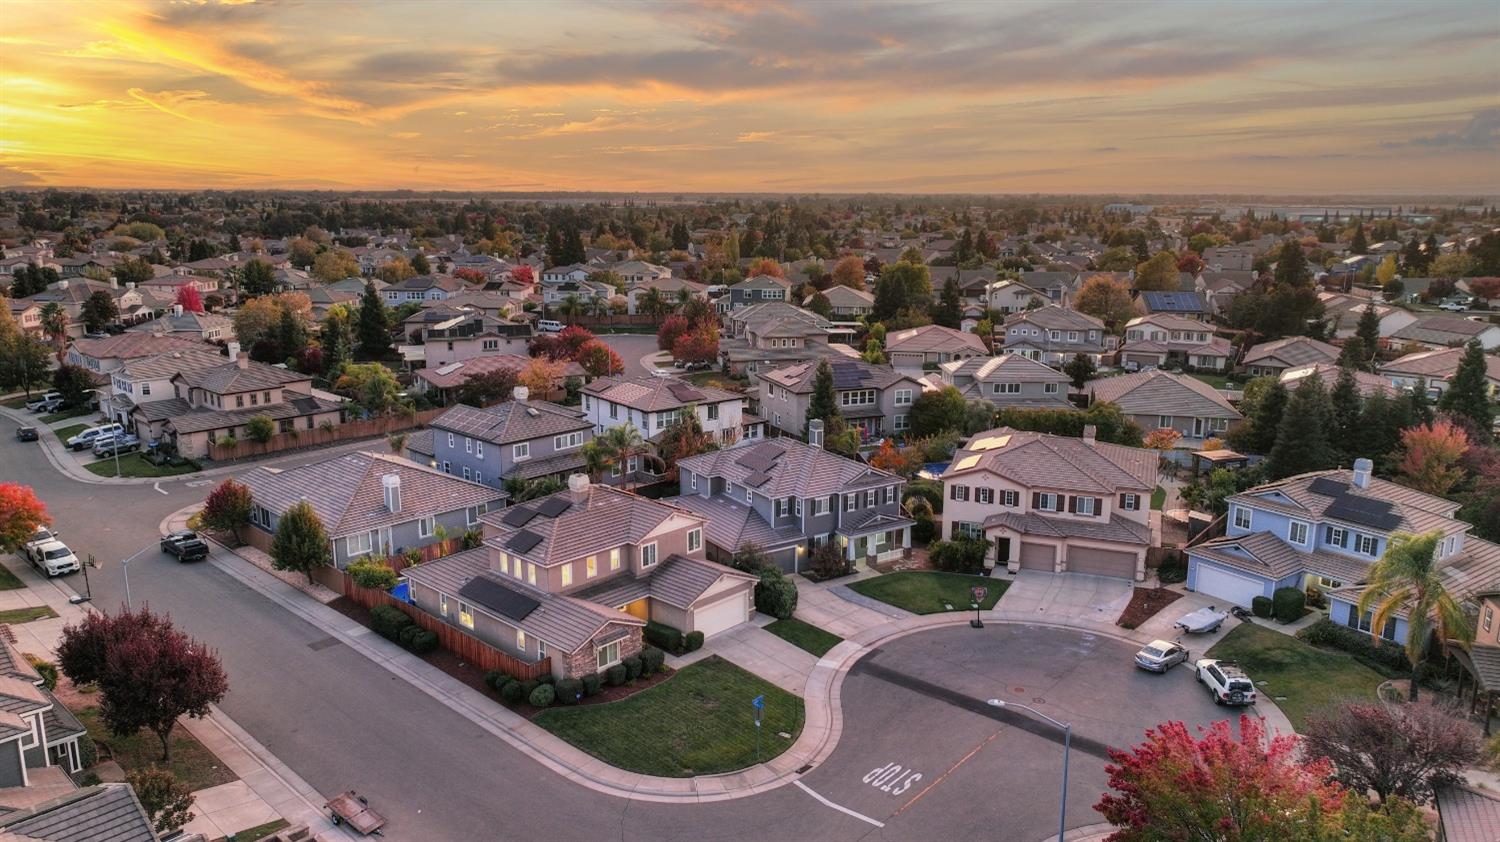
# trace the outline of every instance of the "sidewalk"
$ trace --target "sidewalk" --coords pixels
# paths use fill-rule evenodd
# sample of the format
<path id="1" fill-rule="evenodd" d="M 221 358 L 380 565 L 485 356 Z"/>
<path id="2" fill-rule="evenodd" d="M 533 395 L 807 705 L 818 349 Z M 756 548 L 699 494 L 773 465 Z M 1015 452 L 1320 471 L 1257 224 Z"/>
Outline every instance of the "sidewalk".
<path id="1" fill-rule="evenodd" d="M 763 629 L 773 618 L 756 613 L 752 622 L 745 623 L 707 640 L 698 651 L 679 657 L 668 656 L 667 660 L 669 665 L 676 669 L 716 655 L 792 693 L 800 695 L 818 661 L 816 656 Z"/>
<path id="2" fill-rule="evenodd" d="M 911 615 L 900 609 L 864 597 L 847 588 L 847 583 L 855 580 L 847 577 L 825 583 L 814 583 L 800 576 L 792 576 L 798 591 L 798 603 L 793 617 L 848 639 L 865 629 L 886 623 L 893 619 Z"/>

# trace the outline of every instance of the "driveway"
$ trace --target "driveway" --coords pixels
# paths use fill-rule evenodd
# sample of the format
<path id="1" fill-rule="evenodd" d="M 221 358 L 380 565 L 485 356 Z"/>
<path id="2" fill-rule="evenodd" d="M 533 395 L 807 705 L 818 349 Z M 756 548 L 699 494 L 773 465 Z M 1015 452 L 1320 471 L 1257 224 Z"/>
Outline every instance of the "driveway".
<path id="1" fill-rule="evenodd" d="M 847 578 L 824 584 L 813 583 L 800 576 L 792 576 L 798 591 L 798 605 L 793 615 L 798 619 L 849 639 L 862 631 L 889 623 L 894 618 L 910 616 L 907 612 L 857 595 L 847 588 L 847 583 L 856 580 Z M 841 591 L 849 594 L 853 599 L 840 596 Z"/>
<path id="2" fill-rule="evenodd" d="M 765 630 L 754 622 L 747 622 L 709 638 L 699 650 L 686 656 L 669 658 L 670 665 L 676 668 L 716 655 L 801 697 L 805 689 L 808 677 L 819 659 L 810 653 Z"/>
<path id="3" fill-rule="evenodd" d="M 1129 603 L 1135 583 L 1120 578 L 1074 573 L 1052 573 L 1022 570 L 1016 576 L 1003 598 L 1001 605 L 1007 612 L 1032 613 L 1041 619 L 1063 616 L 1113 623 Z"/>

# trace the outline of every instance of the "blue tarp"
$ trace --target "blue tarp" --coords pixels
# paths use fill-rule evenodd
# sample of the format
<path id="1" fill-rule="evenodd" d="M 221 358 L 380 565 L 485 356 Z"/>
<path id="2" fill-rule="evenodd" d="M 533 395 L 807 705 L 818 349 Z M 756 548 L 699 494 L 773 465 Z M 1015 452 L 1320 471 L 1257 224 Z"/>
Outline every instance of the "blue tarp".
<path id="1" fill-rule="evenodd" d="M 403 579 L 390 591 L 391 595 L 398 600 L 409 603 L 411 603 L 410 590 L 409 583 Z"/>
<path id="2" fill-rule="evenodd" d="M 941 474 L 947 470 L 950 464 L 949 462 L 924 463 L 919 475 L 921 478 L 935 480 L 939 478 Z"/>

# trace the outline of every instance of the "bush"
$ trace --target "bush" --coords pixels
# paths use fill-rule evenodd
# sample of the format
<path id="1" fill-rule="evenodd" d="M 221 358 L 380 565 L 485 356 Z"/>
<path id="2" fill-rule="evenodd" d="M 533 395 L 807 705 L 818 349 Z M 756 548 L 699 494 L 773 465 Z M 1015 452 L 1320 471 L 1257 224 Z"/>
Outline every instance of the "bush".
<path id="1" fill-rule="evenodd" d="M 929 544 L 936 535 L 936 526 L 931 515 L 924 509 L 913 517 L 914 522 L 911 532 L 913 542 L 917 544 Z"/>
<path id="2" fill-rule="evenodd" d="M 499 670 L 492 670 L 484 674 L 484 682 L 486 686 L 493 690 L 499 691 L 503 685 L 511 680 L 507 674 Z"/>
<path id="3" fill-rule="evenodd" d="M 397 585 L 398 575 L 391 567 L 382 561 L 369 559 L 362 559 L 351 563 L 347 566 L 345 571 L 358 586 L 388 591 Z"/>
<path id="4" fill-rule="evenodd" d="M 596 672 L 585 675 L 581 679 L 585 696 L 593 696 L 602 692 L 604 685 L 604 678 Z"/>
<path id="5" fill-rule="evenodd" d="M 1180 551 L 1173 551 L 1164 555 L 1157 569 L 1158 580 L 1163 584 L 1171 584 L 1185 582 L 1187 575 L 1187 567 L 1185 557 Z"/>
<path id="6" fill-rule="evenodd" d="M 584 693 L 583 682 L 578 679 L 563 679 L 555 684 L 557 701 L 565 705 L 574 705 L 580 701 Z"/>
<path id="7" fill-rule="evenodd" d="M 685 637 L 680 630 L 660 623 L 648 622 L 644 631 L 644 636 L 647 642 L 663 650 L 679 654 L 685 651 Z"/>
<path id="8" fill-rule="evenodd" d="M 540 684 L 528 696 L 528 701 L 533 707 L 542 708 L 550 707 L 554 702 L 556 698 L 556 693 L 551 685 L 545 684 Z"/>
<path id="9" fill-rule="evenodd" d="M 1284 624 L 1292 623 L 1301 618 L 1305 612 L 1305 594 L 1301 589 L 1293 587 L 1277 588 L 1273 595 L 1273 613 L 1277 621 Z"/>
<path id="10" fill-rule="evenodd" d="M 916 496 L 926 500 L 935 514 L 941 514 L 943 510 L 943 494 L 941 484 L 930 480 L 913 480 L 907 483 L 904 493 L 908 496 Z"/>
<path id="11" fill-rule="evenodd" d="M 793 614 L 797 604 L 797 593 L 795 583 L 786 578 L 778 568 L 764 568 L 759 573 L 760 582 L 755 586 L 754 601 L 756 610 L 779 619 L 789 619 Z M 689 652 L 694 648 L 689 642 Z"/>
<path id="12" fill-rule="evenodd" d="M 528 679 L 521 682 L 521 695 L 523 699 L 529 699 L 534 690 L 542 684 L 536 679 Z"/>
<path id="13" fill-rule="evenodd" d="M 687 634 L 687 650 L 690 652 L 696 651 L 701 648 L 704 642 L 704 634 L 700 631 L 694 631 Z M 787 615 L 790 616 L 790 611 Z M 795 599 L 792 601 L 795 603 Z"/>
<path id="14" fill-rule="evenodd" d="M 422 630 L 419 626 L 412 624 L 402 628 L 399 633 L 399 641 L 403 647 L 411 649 L 413 637 Z"/>
<path id="15" fill-rule="evenodd" d="M 399 641 L 402 630 L 414 625 L 412 619 L 403 611 L 393 606 L 385 605 L 377 605 L 371 609 L 371 627 L 378 633 L 392 641 Z"/>
<path id="16" fill-rule="evenodd" d="M 518 704 L 525 696 L 523 683 L 513 679 L 511 679 L 501 685 L 500 691 L 502 697 L 507 703 L 514 704 Z"/>
<path id="17" fill-rule="evenodd" d="M 640 654 L 642 665 L 642 674 L 648 676 L 661 671 L 664 666 L 665 654 L 661 649 L 650 647 L 645 647 Z"/>
<path id="18" fill-rule="evenodd" d="M 537 678 L 540 684 L 555 685 L 556 683 L 556 677 L 550 673 L 545 673 Z"/>
<path id="19" fill-rule="evenodd" d="M 87 733 L 79 736 L 78 744 L 79 756 L 79 761 L 81 768 L 87 769 L 95 765 L 98 761 L 98 754 L 97 745 Z"/>
<path id="20" fill-rule="evenodd" d="M 1306 604 L 1315 608 L 1324 609 L 1329 606 L 1322 590 L 1316 586 L 1310 585 L 1305 589 L 1306 600 Z"/>
<path id="21" fill-rule="evenodd" d="M 464 532 L 461 539 L 461 547 L 464 551 L 478 548 L 483 543 L 483 538 L 482 531 L 478 529 L 469 529 Z"/>
<path id="22" fill-rule="evenodd" d="M 1273 603 L 1271 599 L 1263 596 L 1257 596 L 1252 599 L 1251 609 L 1254 616 L 1267 619 L 1273 617 Z"/>
<path id="23" fill-rule="evenodd" d="M 1325 617 L 1297 632 L 1297 637 L 1312 645 L 1337 649 L 1348 653 L 1363 663 L 1384 672 L 1409 676 L 1411 667 L 1402 647 L 1390 641 L 1373 639 L 1369 633 L 1337 624 Z"/>
<path id="24" fill-rule="evenodd" d="M 937 569 L 942 571 L 972 574 L 982 571 L 984 558 L 990 545 L 987 541 L 976 538 L 961 537 L 951 541 L 936 541 L 929 547 L 929 557 L 932 563 Z"/>
<path id="25" fill-rule="evenodd" d="M 55 690 L 59 679 L 59 669 L 54 663 L 30 654 L 24 655 L 27 661 L 43 679 L 43 687 L 49 691 Z"/>
<path id="26" fill-rule="evenodd" d="M 421 629 L 405 644 L 409 650 L 415 654 L 422 655 L 435 651 L 438 647 L 438 635 L 432 631 Z"/>
<path id="27" fill-rule="evenodd" d="M 643 666 L 642 660 L 637 654 L 623 659 L 622 664 L 626 669 L 628 681 L 634 681 L 640 677 L 642 672 Z"/>
<path id="28" fill-rule="evenodd" d="M 625 683 L 627 676 L 627 669 L 621 664 L 616 664 L 607 668 L 606 675 L 606 680 L 609 686 L 619 686 Z"/>

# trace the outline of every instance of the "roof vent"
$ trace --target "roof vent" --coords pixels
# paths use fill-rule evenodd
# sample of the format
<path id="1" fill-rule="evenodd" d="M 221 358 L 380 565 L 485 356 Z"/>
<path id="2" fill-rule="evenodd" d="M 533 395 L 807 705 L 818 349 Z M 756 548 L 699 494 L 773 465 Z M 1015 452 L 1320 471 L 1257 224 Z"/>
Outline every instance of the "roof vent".
<path id="1" fill-rule="evenodd" d="M 525 386 L 515 386 L 513 389 L 513 398 L 518 401 L 524 401 L 529 399 L 529 388 Z"/>

